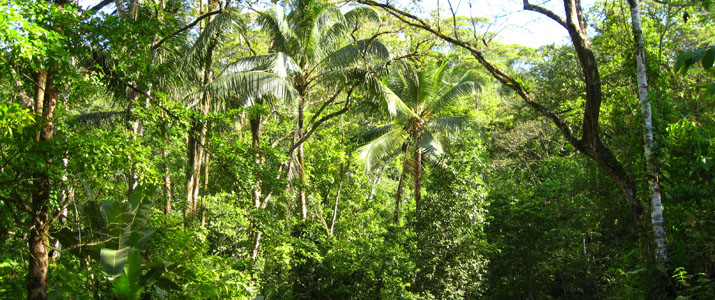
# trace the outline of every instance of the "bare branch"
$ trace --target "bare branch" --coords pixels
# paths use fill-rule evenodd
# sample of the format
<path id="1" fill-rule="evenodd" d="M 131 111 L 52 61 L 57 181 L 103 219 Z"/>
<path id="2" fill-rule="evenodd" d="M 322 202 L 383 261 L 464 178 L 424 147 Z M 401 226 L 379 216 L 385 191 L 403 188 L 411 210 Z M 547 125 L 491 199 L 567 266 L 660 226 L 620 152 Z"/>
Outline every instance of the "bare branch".
<path id="1" fill-rule="evenodd" d="M 151 47 L 152 52 L 153 51 L 157 49 L 167 40 L 173 37 L 182 32 L 190 29 L 197 24 L 202 20 L 210 16 L 221 13 L 223 11 L 220 9 L 215 11 L 209 12 L 197 18 L 193 21 L 185 26 L 177 30 L 171 34 L 165 37 L 164 37 Z"/>
<path id="2" fill-rule="evenodd" d="M 537 12 L 548 17 L 557 22 L 557 23 L 565 28 L 567 28 L 567 26 L 566 21 L 559 16 L 555 13 L 543 7 L 536 5 L 530 4 L 528 0 L 523 0 L 524 10 L 532 11 Z"/>

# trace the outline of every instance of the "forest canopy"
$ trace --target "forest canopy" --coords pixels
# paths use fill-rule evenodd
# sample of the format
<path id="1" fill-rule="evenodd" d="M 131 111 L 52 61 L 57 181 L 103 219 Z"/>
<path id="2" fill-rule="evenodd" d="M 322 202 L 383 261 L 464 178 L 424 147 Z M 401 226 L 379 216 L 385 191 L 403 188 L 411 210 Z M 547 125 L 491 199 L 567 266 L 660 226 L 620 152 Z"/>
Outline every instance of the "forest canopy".
<path id="1" fill-rule="evenodd" d="M 432 12 L 416 9 L 420 1 L 349 0 L 110 0 L 94 1 L 0 0 L 0 299 L 612 299 L 715 299 L 715 8 L 710 0 L 598 0 L 587 6 L 579 0 L 517 1 L 524 11 L 556 25 L 569 42 L 535 47 L 501 43 L 499 26 L 479 8 L 484 1 L 434 0 Z"/>

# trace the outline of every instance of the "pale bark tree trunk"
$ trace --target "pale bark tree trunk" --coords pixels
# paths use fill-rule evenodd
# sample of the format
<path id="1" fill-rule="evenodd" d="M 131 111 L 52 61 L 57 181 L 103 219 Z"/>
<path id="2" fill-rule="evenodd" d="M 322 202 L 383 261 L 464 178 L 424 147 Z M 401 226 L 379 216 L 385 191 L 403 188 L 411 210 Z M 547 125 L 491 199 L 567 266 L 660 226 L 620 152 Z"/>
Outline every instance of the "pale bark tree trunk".
<path id="1" fill-rule="evenodd" d="M 339 198 L 340 200 L 341 191 L 346 171 L 343 164 L 341 164 L 340 171 L 340 177 L 337 189 L 335 202 L 333 210 L 333 213 L 330 226 L 329 229 L 329 235 L 333 237 L 335 223 L 336 223 L 338 212 Z M 348 160 L 347 169 L 349 170 L 350 167 L 349 162 L 351 160 Z"/>
<path id="2" fill-rule="evenodd" d="M 650 100 L 646 73 L 645 52 L 645 44 L 642 32 L 640 8 L 638 0 L 628 0 L 630 8 L 633 34 L 635 42 L 635 53 L 637 69 L 638 95 L 641 106 L 641 112 L 644 131 L 643 130 L 644 152 L 649 181 L 651 204 L 651 221 L 655 237 L 656 251 L 656 260 L 663 262 L 667 260 L 667 248 L 661 195 L 658 177 L 658 170 L 654 162 L 654 156 L 652 151 L 654 143 L 652 112 Z"/>

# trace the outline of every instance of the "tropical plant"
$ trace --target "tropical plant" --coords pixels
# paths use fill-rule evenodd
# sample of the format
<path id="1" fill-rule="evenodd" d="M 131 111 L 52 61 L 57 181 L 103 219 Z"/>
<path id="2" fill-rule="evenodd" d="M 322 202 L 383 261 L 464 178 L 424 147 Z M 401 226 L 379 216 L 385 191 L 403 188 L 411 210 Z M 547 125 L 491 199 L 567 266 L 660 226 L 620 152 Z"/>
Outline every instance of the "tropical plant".
<path id="1" fill-rule="evenodd" d="M 271 53 L 276 53 L 276 57 L 285 57 L 284 61 L 292 63 L 279 64 L 284 67 L 297 66 L 297 68 L 279 72 L 289 76 L 298 96 L 296 125 L 294 139 L 289 151 L 289 157 L 295 156 L 290 168 L 303 186 L 305 182 L 305 169 L 303 143 L 326 118 L 318 118 L 325 108 L 333 104 L 338 96 L 346 89 L 349 97 L 355 87 L 365 82 L 371 72 L 371 65 L 362 63 L 374 60 L 383 61 L 389 58 L 389 53 L 386 47 L 376 40 L 377 34 L 366 40 L 358 40 L 353 34 L 365 25 L 360 21 L 380 21 L 379 17 L 375 11 L 369 8 L 357 8 L 343 15 L 339 8 L 332 4 L 315 0 L 295 0 L 290 2 L 292 10 L 286 15 L 281 6 L 276 5 L 260 14 L 258 20 L 271 40 Z M 306 125 L 305 119 L 306 109 L 314 99 L 307 99 L 319 81 L 337 85 L 336 89 L 328 94 L 323 100 L 316 113 Z M 299 186 L 299 201 L 301 208 L 301 219 L 305 220 L 307 216 L 306 190 Z M 346 106 L 339 111 L 345 112 L 350 101 L 346 101 Z M 328 118 L 338 115 L 333 113 Z"/>
<path id="2" fill-rule="evenodd" d="M 98 259 L 108 279 L 112 284 L 112 291 L 115 297 L 122 300 L 139 299 L 144 291 L 156 284 L 165 288 L 175 288 L 176 284 L 162 277 L 164 273 L 176 267 L 172 262 L 145 263 L 146 258 L 142 254 L 146 249 L 148 243 L 157 230 L 147 226 L 153 203 L 154 189 L 138 186 L 134 191 L 129 199 L 124 201 L 110 199 L 99 202 L 95 199 L 91 189 L 85 184 L 89 200 L 84 206 L 83 212 L 90 222 L 91 228 L 83 233 L 73 232 L 66 228 L 52 234 L 74 254 L 84 258 Z"/>
<path id="3" fill-rule="evenodd" d="M 444 153 L 443 143 L 468 124 L 465 117 L 441 116 L 448 106 L 462 97 L 476 94 L 481 89 L 476 80 L 476 73 L 469 71 L 457 83 L 448 83 L 443 80 L 448 65 L 446 61 L 439 63 L 429 62 L 420 72 L 414 68 L 403 64 L 394 68 L 391 78 L 383 83 L 380 95 L 389 114 L 392 119 L 391 123 L 365 131 L 357 137 L 366 144 L 359 148 L 360 155 L 368 172 L 373 172 L 380 165 L 395 158 L 399 155 L 404 156 L 401 174 L 396 194 L 395 211 L 394 217 L 395 223 L 399 223 L 399 206 L 406 175 L 411 172 L 414 188 L 416 205 L 418 210 L 421 197 L 420 184 L 423 162 L 423 158 L 439 166 L 439 156 Z"/>

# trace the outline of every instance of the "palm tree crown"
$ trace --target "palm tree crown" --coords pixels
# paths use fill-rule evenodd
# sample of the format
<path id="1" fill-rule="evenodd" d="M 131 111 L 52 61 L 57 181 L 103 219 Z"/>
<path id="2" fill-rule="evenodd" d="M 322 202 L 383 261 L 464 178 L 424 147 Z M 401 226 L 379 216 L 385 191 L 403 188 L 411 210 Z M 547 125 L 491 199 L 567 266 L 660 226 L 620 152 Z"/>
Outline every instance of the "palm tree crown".
<path id="1" fill-rule="evenodd" d="M 415 199 L 419 206 L 420 194 L 419 182 L 421 175 L 422 157 L 439 165 L 439 156 L 444 152 L 442 143 L 468 124 L 465 117 L 441 116 L 446 108 L 462 97 L 475 94 L 481 90 L 474 71 L 467 72 L 457 83 L 444 82 L 447 62 L 441 63 L 430 63 L 420 71 L 404 64 L 395 67 L 390 78 L 383 82 L 381 92 L 382 104 L 389 113 L 392 121 L 388 124 L 364 131 L 358 138 L 366 144 L 359 148 L 360 156 L 368 172 L 373 172 L 381 165 L 395 158 L 401 154 L 405 155 L 402 173 L 396 196 L 396 221 L 399 213 L 399 202 L 405 173 L 411 173 L 415 184 Z M 413 153 L 413 158 L 407 157 L 408 152 Z"/>

